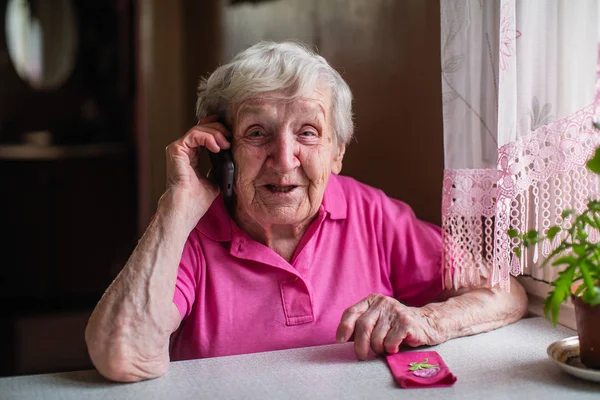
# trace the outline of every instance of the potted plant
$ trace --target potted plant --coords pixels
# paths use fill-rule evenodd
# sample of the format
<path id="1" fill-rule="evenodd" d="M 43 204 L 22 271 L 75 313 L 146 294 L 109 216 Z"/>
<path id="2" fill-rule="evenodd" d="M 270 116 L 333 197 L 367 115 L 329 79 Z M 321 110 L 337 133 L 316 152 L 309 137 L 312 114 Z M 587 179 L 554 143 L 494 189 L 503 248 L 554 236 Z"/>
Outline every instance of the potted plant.
<path id="1" fill-rule="evenodd" d="M 514 229 L 508 230 L 508 235 L 516 244 L 513 250 L 516 256 L 521 257 L 521 248 L 530 246 L 547 239 L 551 242 L 559 235 L 562 239 L 557 247 L 548 257 L 542 265 L 562 266 L 566 267 L 551 284 L 553 288 L 544 301 L 544 312 L 547 318 L 556 326 L 561 304 L 571 297 L 575 307 L 576 321 L 580 346 L 580 355 L 581 361 L 587 368 L 600 369 L 600 242 L 594 243 L 589 241 L 587 230 L 592 228 L 600 231 L 600 200 L 589 200 L 586 209 L 577 215 L 573 210 L 566 210 L 562 213 L 563 223 L 549 228 L 544 236 L 535 230 L 531 230 L 523 234 Z M 600 146 L 592 158 L 586 163 L 587 168 L 600 176 Z M 600 125 L 594 124 L 599 130 Z"/>

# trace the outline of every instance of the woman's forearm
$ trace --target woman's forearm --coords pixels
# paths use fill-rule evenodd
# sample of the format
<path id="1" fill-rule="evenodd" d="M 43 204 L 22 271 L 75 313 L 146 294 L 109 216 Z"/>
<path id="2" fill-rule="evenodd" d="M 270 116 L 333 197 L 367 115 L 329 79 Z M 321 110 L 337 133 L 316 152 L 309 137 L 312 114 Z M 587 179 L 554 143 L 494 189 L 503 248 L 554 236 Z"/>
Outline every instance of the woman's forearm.
<path id="1" fill-rule="evenodd" d="M 511 291 L 507 292 L 501 289 L 475 289 L 446 299 L 445 301 L 424 306 L 422 310 L 438 336 L 441 342 L 455 338 L 489 331 L 517 321 L 527 313 L 527 296 L 523 288 L 515 279 L 511 277 Z"/>
<path id="2" fill-rule="evenodd" d="M 86 329 L 85 335 L 89 353 L 92 361 L 100 373 L 111 380 L 124 381 L 135 381 L 154 378 L 166 373 L 169 361 L 169 338 L 180 322 L 179 314 L 172 301 L 181 254 L 192 227 L 185 214 L 177 210 L 177 197 L 167 192 L 160 200 L 157 213 L 124 268 L 108 288 L 93 312 Z"/>

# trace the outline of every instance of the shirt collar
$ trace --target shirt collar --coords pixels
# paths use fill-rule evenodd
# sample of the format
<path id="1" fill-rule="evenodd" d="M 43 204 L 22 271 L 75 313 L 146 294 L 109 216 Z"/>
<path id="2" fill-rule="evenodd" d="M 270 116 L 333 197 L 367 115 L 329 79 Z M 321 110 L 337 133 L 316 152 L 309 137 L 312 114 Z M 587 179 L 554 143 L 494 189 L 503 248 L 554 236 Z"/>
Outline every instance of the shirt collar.
<path id="1" fill-rule="evenodd" d="M 345 194 L 341 185 L 339 176 L 332 173 L 329 178 L 328 184 L 323 197 L 322 205 L 323 209 L 327 212 L 332 220 L 346 219 L 347 215 L 347 204 Z"/>
<path id="2" fill-rule="evenodd" d="M 219 194 L 214 201 L 204 216 L 199 221 L 196 228 L 203 234 L 213 240 L 220 242 L 224 242 L 231 241 L 232 237 L 232 228 L 233 220 L 227 212 L 222 194 Z"/>
<path id="3" fill-rule="evenodd" d="M 222 194 L 219 194 L 203 217 L 198 223 L 196 228 L 203 234 L 213 240 L 220 242 L 232 241 L 232 227 L 235 223 L 226 210 Z M 324 194 L 321 207 L 324 211 L 328 213 L 330 218 L 333 220 L 345 219 L 347 215 L 347 205 L 345 195 L 340 183 L 337 175 L 332 173 L 329 178 L 327 187 Z"/>

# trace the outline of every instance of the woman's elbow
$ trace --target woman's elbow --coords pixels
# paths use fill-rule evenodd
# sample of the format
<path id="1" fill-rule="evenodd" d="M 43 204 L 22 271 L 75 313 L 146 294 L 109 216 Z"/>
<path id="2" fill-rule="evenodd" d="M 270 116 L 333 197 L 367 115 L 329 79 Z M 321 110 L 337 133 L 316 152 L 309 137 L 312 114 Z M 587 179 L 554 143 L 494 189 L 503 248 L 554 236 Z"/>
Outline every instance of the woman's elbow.
<path id="1" fill-rule="evenodd" d="M 129 360 L 116 359 L 114 360 L 109 359 L 97 364 L 94 363 L 99 374 L 111 381 L 125 383 L 131 383 L 158 378 L 164 375 L 168 369 L 168 364 L 164 364 L 158 368 L 154 368 L 150 369 L 141 367 L 136 365 Z"/>
<path id="2" fill-rule="evenodd" d="M 117 355 L 106 355 L 93 354 L 90 350 L 90 357 L 99 374 L 111 381 L 126 383 L 130 383 L 153 379 L 160 377 L 167 373 L 169 362 L 143 364 L 135 362 L 130 358 Z"/>
<path id="3" fill-rule="evenodd" d="M 168 360 L 152 361 L 146 361 L 140 362 L 131 350 L 121 345 L 107 345 L 105 341 L 99 341 L 95 335 L 95 331 L 88 326 L 85 332 L 85 338 L 89 356 L 98 373 L 110 381 L 128 383 L 137 382 L 157 378 L 162 376 L 167 372 L 169 363 Z"/>

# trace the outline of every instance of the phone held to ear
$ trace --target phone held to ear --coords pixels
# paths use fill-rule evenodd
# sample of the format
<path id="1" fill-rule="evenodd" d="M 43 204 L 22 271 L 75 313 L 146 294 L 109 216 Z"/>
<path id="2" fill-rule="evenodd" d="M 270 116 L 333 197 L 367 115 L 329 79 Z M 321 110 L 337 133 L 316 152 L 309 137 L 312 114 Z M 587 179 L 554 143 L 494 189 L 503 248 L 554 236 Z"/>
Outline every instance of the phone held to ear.
<path id="1" fill-rule="evenodd" d="M 219 186 L 226 202 L 229 202 L 233 196 L 233 184 L 235 168 L 230 150 L 221 149 L 218 153 L 208 152 L 211 162 L 211 171 L 209 175 Z"/>

